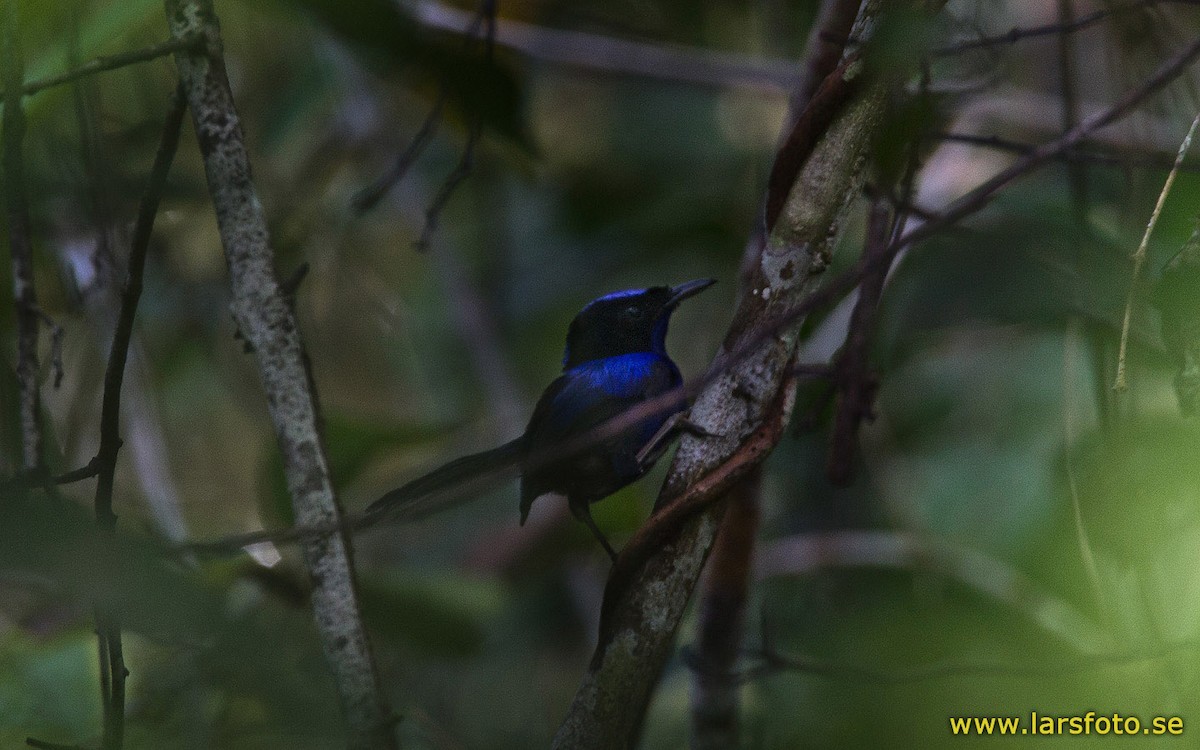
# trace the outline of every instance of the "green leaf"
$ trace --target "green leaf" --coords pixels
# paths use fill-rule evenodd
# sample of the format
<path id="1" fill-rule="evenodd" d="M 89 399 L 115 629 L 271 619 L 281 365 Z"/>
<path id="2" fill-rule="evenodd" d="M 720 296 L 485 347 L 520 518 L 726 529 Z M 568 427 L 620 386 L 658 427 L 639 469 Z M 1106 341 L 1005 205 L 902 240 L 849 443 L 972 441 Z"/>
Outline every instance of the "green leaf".
<path id="1" fill-rule="evenodd" d="M 363 616 L 368 625 L 385 639 L 403 641 L 412 646 L 435 655 L 448 656 L 469 656 L 479 652 L 483 645 L 488 623 L 495 618 L 503 607 L 504 593 L 499 583 L 490 580 L 466 578 L 456 573 L 420 573 L 392 571 L 378 574 L 360 573 L 359 579 Z"/>
<path id="2" fill-rule="evenodd" d="M 334 414 L 326 418 L 324 428 L 325 443 L 329 465 L 335 486 L 339 489 L 354 481 L 372 461 L 385 451 L 403 447 L 424 446 L 436 441 L 446 434 L 450 428 L 445 425 L 384 425 L 343 415 Z M 266 452 L 267 459 L 263 463 L 259 485 L 262 489 L 258 494 L 261 516 L 268 525 L 273 522 L 288 525 L 294 521 L 294 514 L 279 451 L 273 439 Z"/>
<path id="3" fill-rule="evenodd" d="M 462 113 L 472 113 L 482 118 L 484 125 L 503 137 L 528 148 L 530 143 L 522 117 L 521 99 L 515 76 L 504 65 L 483 58 L 481 45 L 466 46 L 459 38 L 434 37 L 397 3 L 387 0 L 274 0 L 261 6 L 292 17 L 296 9 L 304 11 L 332 34 L 350 47 L 364 62 L 378 70 L 390 72 L 413 66 L 445 89 L 452 104 Z"/>

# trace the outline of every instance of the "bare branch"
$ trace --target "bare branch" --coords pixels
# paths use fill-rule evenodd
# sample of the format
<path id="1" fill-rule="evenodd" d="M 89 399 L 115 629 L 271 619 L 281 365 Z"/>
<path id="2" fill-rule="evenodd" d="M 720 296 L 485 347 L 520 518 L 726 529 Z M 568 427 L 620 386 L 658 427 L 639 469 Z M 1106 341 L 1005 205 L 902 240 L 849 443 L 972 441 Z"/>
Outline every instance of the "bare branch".
<path id="1" fill-rule="evenodd" d="M 5 102 L 9 91 L 19 89 L 24 96 L 29 96 L 50 88 L 70 83 L 84 77 L 160 58 L 186 50 L 194 50 L 203 44 L 203 37 L 190 36 L 165 41 L 140 50 L 106 56 L 98 56 L 68 71 L 15 86 L 6 83 L 4 91 L 0 91 L 0 102 Z"/>
<path id="2" fill-rule="evenodd" d="M 1117 370 L 1113 390 L 1119 392 L 1127 389 L 1127 354 L 1132 315 L 1139 277 L 1147 255 L 1149 241 L 1178 172 L 1200 124 L 1200 112 L 1192 121 L 1189 129 L 1181 142 L 1173 168 L 1167 175 L 1138 247 L 1132 256 L 1133 264 L 1129 289 L 1124 310 L 1117 364 Z"/>
<path id="3" fill-rule="evenodd" d="M 985 36 L 936 49 L 931 52 L 932 57 L 943 57 L 956 55 L 975 50 L 1012 45 L 1023 40 L 1056 35 L 1065 35 L 1080 31 L 1116 15 L 1148 8 L 1154 6 L 1170 3 L 1185 5 L 1200 5 L 1200 0 L 1137 0 L 1134 2 L 1102 9 L 1080 17 L 1061 20 L 1057 23 L 1025 28 L 1014 28 L 1004 34 L 992 36 Z"/>
<path id="4" fill-rule="evenodd" d="M 719 677 L 732 671 L 741 652 L 745 618 L 760 511 L 761 471 L 759 466 L 730 491 L 725 514 L 708 564 L 704 590 L 698 606 L 699 618 L 695 659 L 703 668 L 695 671 L 691 697 L 692 748 L 719 750 L 739 746 L 739 684 Z"/>
<path id="5" fill-rule="evenodd" d="M 720 88 L 743 87 L 773 92 L 791 91 L 801 72 L 794 62 L 787 60 L 762 60 L 740 55 L 655 43 L 646 43 L 587 33 L 548 28 L 508 19 L 500 19 L 497 24 L 496 44 L 537 60 L 584 69 Z M 418 21 L 430 27 L 458 34 L 468 34 L 474 15 L 431 0 L 424 0 L 415 6 Z"/>
<path id="6" fill-rule="evenodd" d="M 475 151 L 482 136 L 483 128 L 482 115 L 477 112 L 471 114 L 466 143 L 457 165 L 444 180 L 430 205 L 426 208 L 424 225 L 421 235 L 415 244 L 416 251 L 421 252 L 428 250 L 440 219 L 440 215 L 457 189 L 471 174 L 474 168 Z M 481 0 L 479 10 L 467 35 L 468 48 L 475 46 L 478 29 L 482 25 L 483 32 L 481 38 L 484 59 L 491 61 L 494 53 L 497 5 L 495 0 Z"/>
<path id="7" fill-rule="evenodd" d="M 373 209 L 392 187 L 398 183 L 409 171 L 434 135 L 441 120 L 447 96 L 443 87 L 429 112 L 409 144 L 400 154 L 391 168 L 374 182 L 357 193 L 352 200 L 352 209 L 361 215 Z"/>
<path id="8" fill-rule="evenodd" d="M 122 443 L 119 422 L 122 385 L 138 302 L 140 297 L 145 260 L 158 207 L 176 149 L 186 107 L 182 91 L 177 90 L 168 109 L 159 146 L 141 202 L 128 261 L 127 275 L 121 299 L 121 305 L 105 372 L 100 423 L 100 444 L 94 463 L 98 478 L 94 502 L 97 521 L 111 545 L 114 538 L 117 517 L 113 511 L 113 490 L 118 453 Z M 102 663 L 102 675 L 107 676 L 104 692 L 102 749 L 119 750 L 123 743 L 127 668 L 124 664 L 120 616 L 108 603 L 100 602 L 96 608 L 97 632 Z"/>
<path id="9" fill-rule="evenodd" d="M 252 179 L 248 155 L 223 60 L 220 31 L 212 0 L 165 0 L 165 11 L 172 35 L 178 39 L 203 34 L 208 54 L 181 51 L 175 58 L 190 107 L 228 265 L 232 290 L 232 309 L 238 327 L 254 350 L 282 458 L 297 521 L 305 526 L 340 525 L 341 519 L 321 436 L 316 395 L 297 322 L 278 281 L 264 212 Z M 361 618 L 353 572 L 350 541 L 345 533 L 338 531 L 305 541 L 302 552 L 313 583 L 312 604 L 318 632 L 343 705 L 350 748 L 395 748 L 396 742 L 388 711 L 383 701 L 368 640 Z"/>
<path id="10" fill-rule="evenodd" d="M 122 387 L 131 337 L 141 292 L 144 267 L 157 211 L 176 150 L 187 102 L 181 90 L 177 90 L 171 100 L 158 149 L 140 205 L 127 266 L 127 274 L 121 298 L 121 305 L 105 372 L 100 425 L 100 444 L 95 461 L 99 477 L 96 494 L 96 515 L 110 531 L 117 520 L 112 508 L 112 495 L 117 457 L 121 444 L 119 419 Z"/>
<path id="11" fill-rule="evenodd" d="M 937 217 L 908 232 L 892 244 L 891 251 L 897 252 L 904 247 L 925 239 L 986 207 L 1000 190 L 1012 182 L 1028 174 L 1049 161 L 1059 157 L 1087 138 L 1094 132 L 1119 120 L 1141 105 L 1144 101 L 1180 76 L 1200 55 L 1200 39 L 1195 39 L 1167 61 L 1153 74 L 1139 85 L 1127 92 L 1114 104 L 1084 119 L 1073 129 L 1056 140 L 1041 145 L 955 201 Z"/>
<path id="12" fill-rule="evenodd" d="M 858 432 L 861 422 L 874 420 L 874 401 L 878 383 L 870 368 L 869 348 L 876 314 L 891 264 L 876 260 L 887 252 L 890 229 L 888 211 L 878 200 L 870 209 L 866 243 L 860 263 L 865 267 L 875 265 L 875 269 L 863 277 L 851 317 L 845 342 L 834 367 L 837 397 L 827 470 L 830 481 L 836 484 L 847 484 L 850 479 L 857 450 Z"/>
<path id="13" fill-rule="evenodd" d="M 1121 168 L 1140 167 L 1159 169 L 1167 171 L 1173 168 L 1173 158 L 1165 154 L 1126 150 L 1104 151 L 1075 146 L 1053 157 L 1060 160 L 1085 164 L 1096 164 Z M 1004 138 L 998 136 L 951 132 L 929 134 L 927 138 L 952 143 L 958 143 L 1018 154 L 1029 154 L 1038 148 L 1037 144 Z M 1200 165 L 1193 162 L 1180 165 L 1180 172 L 1200 173 Z M 924 218 L 933 217 L 931 212 Z"/>
<path id="14" fill-rule="evenodd" d="M 43 469 L 40 411 L 38 346 L 40 317 L 34 278 L 28 202 L 24 186 L 24 167 L 22 155 L 22 144 L 26 128 L 23 110 L 19 102 L 4 106 L 2 125 L 3 140 L 0 158 L 3 174 L 4 197 L 8 228 L 8 241 L 12 266 L 13 294 L 17 327 L 17 376 L 19 387 L 19 411 L 22 440 L 22 467 L 25 472 L 35 474 Z M 23 62 L 20 41 L 20 20 L 17 0 L 5 0 L 0 18 L 0 68 L 7 89 L 20 89 L 23 78 Z"/>

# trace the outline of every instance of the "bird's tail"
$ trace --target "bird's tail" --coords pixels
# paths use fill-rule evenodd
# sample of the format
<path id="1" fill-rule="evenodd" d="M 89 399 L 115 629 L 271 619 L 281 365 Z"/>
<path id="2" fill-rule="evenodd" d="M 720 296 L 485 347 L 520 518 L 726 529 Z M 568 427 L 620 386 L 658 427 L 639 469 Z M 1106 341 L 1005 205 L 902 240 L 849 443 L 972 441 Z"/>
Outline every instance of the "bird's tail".
<path id="1" fill-rule="evenodd" d="M 524 445 L 522 436 L 496 448 L 458 458 L 385 494 L 366 509 L 361 524 L 362 528 L 384 521 L 412 521 L 475 498 L 489 483 L 518 470 Z"/>

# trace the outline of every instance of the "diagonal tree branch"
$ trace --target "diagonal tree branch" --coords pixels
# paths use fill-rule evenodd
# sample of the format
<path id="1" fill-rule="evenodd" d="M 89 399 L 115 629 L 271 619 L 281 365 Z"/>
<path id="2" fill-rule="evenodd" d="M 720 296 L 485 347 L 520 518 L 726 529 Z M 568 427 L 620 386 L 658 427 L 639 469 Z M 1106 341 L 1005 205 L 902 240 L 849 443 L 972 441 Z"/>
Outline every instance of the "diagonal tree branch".
<path id="1" fill-rule="evenodd" d="M 699 607 L 695 656 L 698 669 L 694 669 L 691 700 L 692 750 L 718 750 L 739 746 L 740 725 L 740 684 L 725 677 L 734 671 L 741 649 L 760 512 L 761 467 L 757 467 L 729 492 L 728 504 L 707 568 L 703 594 Z"/>
<path id="2" fill-rule="evenodd" d="M 230 273 L 233 316 L 255 354 L 281 454 L 297 521 L 304 525 L 339 525 L 341 517 L 320 432 L 316 395 L 296 319 L 277 278 L 265 214 L 252 180 L 248 156 L 222 56 L 222 39 L 212 0 L 164 0 L 172 37 L 182 39 L 198 33 L 206 38 L 207 54 L 184 51 L 175 58 L 192 115 Z M 361 616 L 352 565 L 352 549 L 346 532 L 339 530 L 304 541 L 303 554 L 313 585 L 312 606 L 324 653 L 333 673 L 348 728 L 349 748 L 391 748 L 396 746 L 388 711 L 382 701 L 376 670 Z"/>
<path id="3" fill-rule="evenodd" d="M 862 65 L 840 65 L 819 88 L 854 87 L 855 93 L 819 117 L 828 123 L 824 129 L 809 128 L 812 144 L 789 138 L 780 155 L 804 154 L 774 226 L 768 221 L 768 242 L 744 282 L 742 296 L 722 348 L 710 368 L 721 373 L 699 394 L 689 418 L 717 438 L 683 437 L 652 518 L 635 535 L 617 561 L 606 590 L 598 646 L 553 744 L 557 748 L 614 748 L 630 746 L 638 734 L 647 703 L 672 646 L 675 632 L 720 524 L 725 505 L 718 501 L 769 454 L 783 433 L 794 397 L 793 357 L 797 335 L 794 325 L 775 329 L 772 336 L 761 335 L 778 320 L 789 317 L 827 263 L 847 205 L 861 190 L 867 148 L 881 125 L 890 80 L 883 78 L 862 79 Z M 866 0 L 852 38 L 863 40 L 882 3 Z M 727 368 L 726 359 L 745 345 L 751 350 L 743 362 Z M 796 127 L 803 128 L 806 117 L 801 114 Z"/>
<path id="4" fill-rule="evenodd" d="M 1134 0 L 1133 2 L 1105 7 L 1083 16 L 1073 17 L 1069 15 L 1060 18 L 1059 22 L 1036 27 L 1014 28 L 1003 34 L 981 37 L 945 46 L 931 51 L 931 57 L 947 57 L 978 49 L 984 49 L 1012 45 L 1023 40 L 1056 35 L 1063 36 L 1086 29 L 1113 16 L 1134 11 L 1138 11 L 1165 4 L 1192 5 L 1198 4 L 1198 0 Z"/>
<path id="5" fill-rule="evenodd" d="M 1152 75 L 1108 107 L 1080 121 L 1076 126 L 1059 138 L 1036 147 L 990 178 L 956 200 L 936 217 L 905 234 L 893 243 L 890 249 L 894 252 L 927 238 L 986 207 L 1000 190 L 1015 180 L 1028 174 L 1044 164 L 1065 154 L 1096 131 L 1121 119 L 1177 78 L 1200 57 L 1200 38 L 1194 40 L 1161 65 Z"/>

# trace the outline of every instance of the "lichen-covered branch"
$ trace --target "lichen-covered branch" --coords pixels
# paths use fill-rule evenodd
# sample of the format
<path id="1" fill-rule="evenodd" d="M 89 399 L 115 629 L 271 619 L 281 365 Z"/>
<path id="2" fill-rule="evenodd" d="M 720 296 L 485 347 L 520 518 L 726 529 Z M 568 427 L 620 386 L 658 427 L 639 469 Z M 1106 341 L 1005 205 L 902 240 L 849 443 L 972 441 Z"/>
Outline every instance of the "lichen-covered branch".
<path id="1" fill-rule="evenodd" d="M 8 242 L 12 266 L 13 290 L 17 328 L 17 362 L 16 373 L 19 385 L 19 413 L 22 441 L 22 470 L 33 474 L 42 468 L 42 437 L 40 417 L 38 346 L 40 318 L 34 281 L 28 207 L 24 186 L 22 143 L 25 131 L 24 113 L 19 100 L 4 105 L 2 125 L 2 152 L 0 156 L 0 169 L 3 175 L 3 190 L 8 229 Z M 20 21 L 17 0 L 6 0 L 0 10 L 0 70 L 6 90 L 21 90 L 24 72 L 19 37 Z"/>
<path id="2" fill-rule="evenodd" d="M 755 266 L 744 277 L 740 302 L 722 348 L 710 368 L 720 374 L 699 394 L 690 414 L 692 421 L 719 437 L 683 438 L 660 497 L 656 513 L 627 546 L 610 579 L 601 624 L 600 642 L 555 741 L 555 748 L 624 748 L 634 743 L 654 685 L 671 650 L 675 632 L 720 524 L 724 506 L 718 499 L 765 458 L 780 438 L 790 411 L 794 386 L 792 362 L 796 342 L 795 325 L 779 329 L 771 336 L 761 336 L 800 304 L 816 278 L 825 269 L 847 204 L 861 191 L 867 148 L 881 124 L 888 82 L 880 78 L 865 79 L 862 64 L 839 65 L 813 97 L 831 108 L 796 120 L 805 133 L 784 140 L 790 161 L 773 169 L 772 187 L 780 186 L 783 167 L 794 173 L 782 201 L 767 200 L 777 217 Z M 868 1 L 851 38 L 864 39 L 879 3 Z"/>
<path id="3" fill-rule="evenodd" d="M 276 434 L 297 521 L 304 526 L 338 526 L 340 514 L 319 429 L 316 399 L 297 323 L 276 276 L 264 211 L 252 181 L 248 156 L 223 61 L 220 29 L 211 0 L 164 0 L 171 35 L 179 40 L 202 34 L 206 43 L 205 51 L 181 51 L 175 58 L 193 117 L 231 278 L 233 314 L 241 332 L 254 351 Z M 377 674 L 362 621 L 353 574 L 350 543 L 343 530 L 306 540 L 302 548 L 313 586 L 312 605 L 325 656 L 330 664 L 343 706 L 350 748 L 387 748 L 396 746 L 388 713 L 381 699 Z"/>

